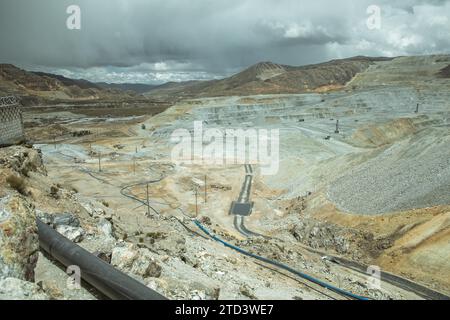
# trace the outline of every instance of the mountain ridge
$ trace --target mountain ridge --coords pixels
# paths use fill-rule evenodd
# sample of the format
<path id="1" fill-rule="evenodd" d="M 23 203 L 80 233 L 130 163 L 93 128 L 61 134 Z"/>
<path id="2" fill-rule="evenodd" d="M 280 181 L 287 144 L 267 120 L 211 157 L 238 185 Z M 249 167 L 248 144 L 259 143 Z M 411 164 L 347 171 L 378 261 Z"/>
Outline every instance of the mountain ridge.
<path id="1" fill-rule="evenodd" d="M 102 82 L 96 83 L 81 79 L 72 79 L 59 75 L 42 72 L 27 71 L 10 64 L 0 64 L 0 94 L 18 94 L 27 105 L 56 103 L 68 101 L 83 101 L 112 100 L 117 101 L 150 99 L 160 101 L 176 101 L 186 98 L 195 98 L 219 96 L 239 96 L 263 94 L 286 94 L 336 90 L 342 88 L 357 74 L 364 71 L 372 64 L 377 61 L 386 61 L 394 58 L 370 57 L 358 56 L 345 59 L 337 59 L 321 63 L 302 66 L 290 66 L 267 61 L 257 63 L 229 77 L 217 80 L 198 81 L 194 80 L 182 82 L 169 82 L 161 85 L 133 84 L 123 83 L 119 84 Z"/>
<path id="2" fill-rule="evenodd" d="M 179 98 L 177 99 L 234 95 L 238 96 L 262 94 L 275 94 L 304 93 L 319 90 L 330 90 L 342 88 L 348 82 L 358 73 L 365 71 L 372 63 L 379 61 L 388 61 L 395 58 L 373 57 L 358 56 L 345 59 L 336 59 L 321 63 L 302 66 L 292 66 L 279 64 L 268 61 L 258 63 L 249 67 L 238 73 L 226 78 L 218 80 L 202 81 L 191 83 L 181 82 L 163 90 L 156 88 L 145 94 L 147 97 L 157 97 L 161 98 L 168 94 Z"/>

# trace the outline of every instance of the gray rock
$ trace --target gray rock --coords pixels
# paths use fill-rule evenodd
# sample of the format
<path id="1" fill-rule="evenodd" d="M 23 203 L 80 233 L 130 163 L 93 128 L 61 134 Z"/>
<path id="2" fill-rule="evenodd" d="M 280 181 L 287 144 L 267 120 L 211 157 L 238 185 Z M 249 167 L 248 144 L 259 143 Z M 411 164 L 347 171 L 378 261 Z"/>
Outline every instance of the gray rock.
<path id="1" fill-rule="evenodd" d="M 194 290 L 190 292 L 189 295 L 190 300 L 206 300 L 206 292 L 202 290 Z"/>
<path id="2" fill-rule="evenodd" d="M 55 228 L 58 226 L 65 225 L 75 227 L 80 227 L 80 222 L 78 218 L 74 215 L 70 213 L 55 214 L 51 214 L 37 210 L 36 209 L 36 214 L 39 219 L 43 222 Z"/>
<path id="3" fill-rule="evenodd" d="M 108 237 L 114 238 L 113 229 L 111 222 L 104 218 L 101 218 L 99 222 L 98 223 L 97 228 L 99 229 L 100 233 Z"/>
<path id="4" fill-rule="evenodd" d="M 254 294 L 254 289 L 249 286 L 246 284 L 242 284 L 239 289 L 240 293 L 244 296 L 250 299 L 257 299 L 257 298 Z"/>
<path id="5" fill-rule="evenodd" d="M 48 295 L 43 292 L 39 287 L 39 286 L 34 283 L 14 278 L 8 277 L 10 278 L 0 279 L 0 300 L 47 300 L 49 299 Z"/>
<path id="6" fill-rule="evenodd" d="M 68 239 L 76 243 L 80 242 L 82 241 L 85 234 L 84 230 L 83 229 L 79 227 L 75 227 L 64 225 L 60 225 L 56 227 L 56 231 L 57 231 L 62 235 Z"/>
<path id="7" fill-rule="evenodd" d="M 161 276 L 162 268 L 154 259 L 151 255 L 149 249 L 139 249 L 138 257 L 133 264 L 131 271 L 133 273 L 141 276 L 144 278 L 152 277 L 157 278 Z"/>
<path id="8" fill-rule="evenodd" d="M 150 277 L 157 278 L 161 276 L 162 269 L 149 250 L 144 248 L 137 249 L 134 245 L 127 245 L 129 246 L 118 247 L 114 248 L 112 252 L 111 263 L 114 266 L 125 272 L 134 274 L 143 278 L 148 278 Z"/>
<path id="9" fill-rule="evenodd" d="M 105 212 L 107 211 L 99 206 L 104 206 L 98 203 L 99 204 L 95 205 L 90 202 L 80 202 L 81 205 L 91 217 L 101 217 L 110 218 L 111 216 L 111 214 L 107 212 Z"/>
<path id="10" fill-rule="evenodd" d="M 123 271 L 130 270 L 133 264 L 137 257 L 138 252 L 135 250 L 134 246 L 130 245 L 128 246 L 123 246 L 117 247 L 112 250 L 111 264 L 116 267 Z"/>
<path id="11" fill-rule="evenodd" d="M 42 211 L 38 209 L 36 209 L 36 217 L 38 218 L 44 223 L 48 225 L 51 225 L 53 221 L 53 215 L 50 214 Z"/>
<path id="12" fill-rule="evenodd" d="M 74 227 L 80 227 L 80 222 L 78 218 L 72 214 L 68 213 L 64 213 L 62 214 L 53 216 L 53 222 L 52 222 L 55 228 L 62 225 Z"/>
<path id="13" fill-rule="evenodd" d="M 9 213 L 6 211 L 2 209 L 0 209 L 0 222 L 4 221 L 5 220 L 9 217 Z"/>
<path id="14" fill-rule="evenodd" d="M 104 252 L 100 251 L 96 251 L 92 254 L 104 261 L 110 264 L 111 262 L 111 253 Z"/>

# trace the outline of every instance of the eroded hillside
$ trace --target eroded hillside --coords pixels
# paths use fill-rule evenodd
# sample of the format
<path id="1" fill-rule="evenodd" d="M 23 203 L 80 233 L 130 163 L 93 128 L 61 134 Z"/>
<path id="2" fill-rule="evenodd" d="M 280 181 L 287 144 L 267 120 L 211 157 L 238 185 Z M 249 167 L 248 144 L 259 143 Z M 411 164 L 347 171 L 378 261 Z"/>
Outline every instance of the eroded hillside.
<path id="1" fill-rule="evenodd" d="M 227 78 L 219 80 L 175 84 L 169 87 L 156 88 L 148 93 L 147 96 L 152 97 L 164 97 L 168 95 L 174 96 L 179 98 L 193 98 L 223 96 L 244 96 L 262 94 L 290 94 L 334 90 L 343 88 L 356 74 L 365 70 L 376 61 L 389 60 L 384 58 L 355 57 L 350 59 L 335 60 L 319 64 L 297 67 L 277 64 L 270 62 L 263 62 L 255 65 L 237 74 Z"/>

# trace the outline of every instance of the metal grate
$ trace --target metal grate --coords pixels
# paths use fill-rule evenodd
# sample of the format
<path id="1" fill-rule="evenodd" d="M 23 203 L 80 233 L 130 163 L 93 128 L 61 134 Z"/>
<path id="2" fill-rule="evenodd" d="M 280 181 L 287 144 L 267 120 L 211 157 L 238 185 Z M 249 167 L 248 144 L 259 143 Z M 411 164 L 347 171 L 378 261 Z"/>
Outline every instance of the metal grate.
<path id="1" fill-rule="evenodd" d="M 12 106 L 20 104 L 19 103 L 18 99 L 14 96 L 3 96 L 5 97 L 0 97 L 0 107 L 5 107 Z"/>
<path id="2" fill-rule="evenodd" d="M 10 146 L 24 141 L 24 133 L 23 120 L 20 102 L 16 97 L 12 96 L 5 96 L 0 98 L 0 147 Z"/>

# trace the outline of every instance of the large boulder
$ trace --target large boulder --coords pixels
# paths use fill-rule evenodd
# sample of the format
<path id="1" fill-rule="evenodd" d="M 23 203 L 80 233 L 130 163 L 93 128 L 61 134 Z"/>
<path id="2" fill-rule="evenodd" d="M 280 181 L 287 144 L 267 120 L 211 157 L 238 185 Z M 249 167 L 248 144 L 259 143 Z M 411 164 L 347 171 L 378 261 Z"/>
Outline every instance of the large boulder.
<path id="1" fill-rule="evenodd" d="M 78 243 L 82 241 L 84 237 L 85 233 L 85 231 L 80 227 L 74 227 L 67 225 L 60 225 L 56 226 L 56 231 L 71 241 L 75 242 L 73 243 Z"/>
<path id="2" fill-rule="evenodd" d="M 3 149 L 0 158 L 0 163 L 4 168 L 8 168 L 24 176 L 28 176 L 30 172 L 37 172 L 46 175 L 46 170 L 43 164 L 42 157 L 40 150 L 35 149 L 31 148 L 26 148 L 19 146 L 14 146 L 7 148 Z"/>
<path id="3" fill-rule="evenodd" d="M 101 218 L 98 223 L 97 226 L 97 228 L 100 233 L 106 237 L 114 239 L 114 229 L 112 223 L 108 220 L 104 218 Z"/>
<path id="4" fill-rule="evenodd" d="M 121 270 L 127 273 L 131 273 L 140 277 L 145 278 L 157 278 L 161 276 L 162 269 L 160 265 L 156 260 L 154 256 L 148 249 L 144 248 L 138 248 L 134 245 L 131 244 L 126 246 L 120 246 L 113 249 L 112 254 L 111 260 L 111 264 Z"/>

